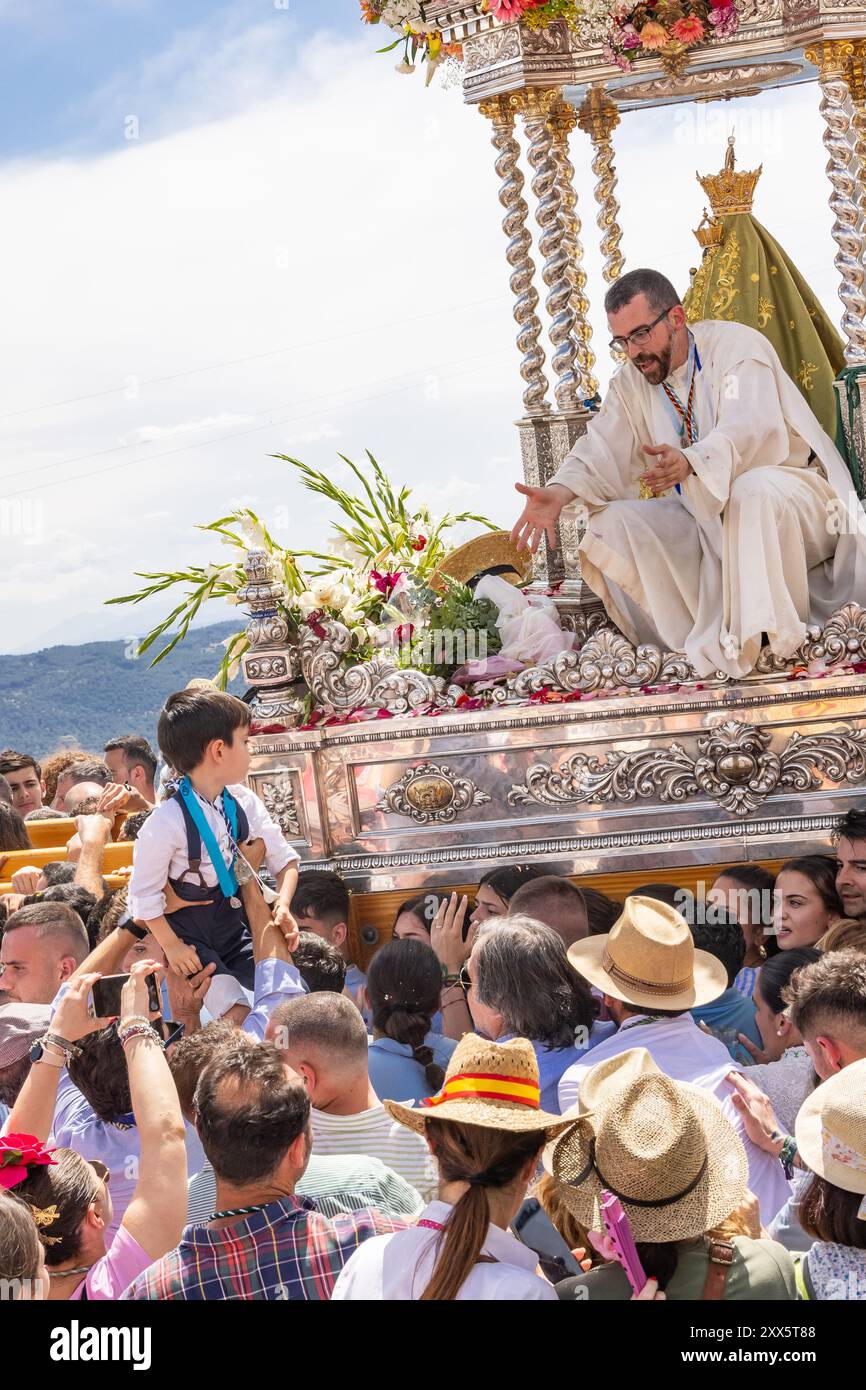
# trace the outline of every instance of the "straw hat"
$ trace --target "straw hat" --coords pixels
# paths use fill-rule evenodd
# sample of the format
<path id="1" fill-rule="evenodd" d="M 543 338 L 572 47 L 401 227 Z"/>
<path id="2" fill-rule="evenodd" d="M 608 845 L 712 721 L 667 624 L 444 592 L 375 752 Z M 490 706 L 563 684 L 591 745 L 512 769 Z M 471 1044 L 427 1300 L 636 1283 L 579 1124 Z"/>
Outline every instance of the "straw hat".
<path id="1" fill-rule="evenodd" d="M 484 572 L 494 572 L 514 586 L 522 585 L 531 571 L 531 552 L 526 548 L 520 549 L 511 542 L 510 533 L 504 530 L 485 533 L 450 552 L 436 569 L 430 581 L 430 588 L 443 589 L 442 576 L 446 576 L 465 585 Z"/>
<path id="2" fill-rule="evenodd" d="M 637 1241 L 674 1241 L 694 1238 L 715 1227 L 740 1205 L 748 1186 L 748 1165 L 742 1141 L 712 1095 L 698 1086 L 676 1082 L 661 1071 L 645 1049 L 635 1048 L 592 1067 L 581 1084 L 581 1107 L 572 1128 L 545 1148 L 542 1162 L 559 1186 L 564 1203 L 577 1220 L 589 1229 L 601 1230 L 600 1197 L 604 1189 L 619 1197 Z"/>
<path id="3" fill-rule="evenodd" d="M 707 952 L 696 950 L 688 924 L 676 909 L 654 899 L 634 895 L 626 898 L 622 913 L 609 934 L 587 938 L 573 944 L 568 950 L 568 958 L 575 969 L 590 983 L 606 994 L 639 1007 L 684 1011 L 717 999 L 728 987 L 727 973 L 720 961 Z"/>
<path id="4" fill-rule="evenodd" d="M 383 1105 L 395 1120 L 422 1135 L 429 1120 L 447 1120 L 522 1133 L 539 1131 L 539 1141 L 545 1133 L 549 1139 L 565 1130 L 572 1122 L 541 1110 L 538 1066 L 532 1043 L 520 1037 L 499 1045 L 468 1032 L 460 1041 L 450 1059 L 441 1091 L 416 1107 L 385 1099 Z"/>
<path id="5" fill-rule="evenodd" d="M 850 1192 L 866 1194 L 866 1060 L 860 1060 L 849 1065 L 816 1088 L 802 1105 L 796 1119 L 795 1132 L 800 1157 L 809 1168 L 835 1186 Z"/>

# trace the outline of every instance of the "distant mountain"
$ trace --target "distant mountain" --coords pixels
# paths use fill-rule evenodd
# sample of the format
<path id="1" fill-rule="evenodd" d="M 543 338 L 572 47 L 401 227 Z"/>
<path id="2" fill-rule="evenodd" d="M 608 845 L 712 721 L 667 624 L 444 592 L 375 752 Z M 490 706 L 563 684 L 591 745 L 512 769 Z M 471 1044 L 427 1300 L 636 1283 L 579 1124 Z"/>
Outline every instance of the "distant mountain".
<path id="1" fill-rule="evenodd" d="M 155 668 L 149 666 L 150 651 L 139 659 L 130 659 L 129 644 L 122 641 L 89 642 L 79 645 L 53 646 L 32 654 L 0 655 L 0 747 L 10 746 L 42 757 L 62 744 L 78 745 L 100 753 L 107 739 L 131 732 L 142 734 L 155 744 L 157 718 L 167 696 L 195 677 L 214 677 L 223 654 L 222 642 L 238 629 L 236 623 L 226 622 L 195 629 Z M 241 679 L 231 685 L 232 694 L 244 691 Z"/>

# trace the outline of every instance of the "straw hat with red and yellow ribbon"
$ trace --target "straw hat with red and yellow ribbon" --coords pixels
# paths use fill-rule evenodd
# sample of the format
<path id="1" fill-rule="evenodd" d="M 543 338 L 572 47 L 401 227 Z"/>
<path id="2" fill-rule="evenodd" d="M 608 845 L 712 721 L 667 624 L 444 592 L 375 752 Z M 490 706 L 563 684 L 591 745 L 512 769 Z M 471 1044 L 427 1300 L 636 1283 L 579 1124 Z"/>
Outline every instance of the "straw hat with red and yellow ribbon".
<path id="1" fill-rule="evenodd" d="M 450 1059 L 442 1088 L 438 1094 L 412 1106 L 385 1099 L 384 1106 L 394 1119 L 418 1133 L 423 1133 L 429 1121 L 445 1120 L 518 1132 L 538 1132 L 552 1139 L 573 1124 L 575 1119 L 565 1120 L 541 1109 L 538 1065 L 532 1043 L 520 1037 L 499 1045 L 470 1032 L 461 1039 Z"/>

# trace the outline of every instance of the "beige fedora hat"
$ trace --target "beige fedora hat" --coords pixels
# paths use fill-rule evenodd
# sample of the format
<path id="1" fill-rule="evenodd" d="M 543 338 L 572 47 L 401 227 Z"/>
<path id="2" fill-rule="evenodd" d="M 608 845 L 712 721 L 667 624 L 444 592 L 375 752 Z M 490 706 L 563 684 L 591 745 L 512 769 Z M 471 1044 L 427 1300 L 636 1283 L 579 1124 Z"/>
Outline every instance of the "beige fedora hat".
<path id="1" fill-rule="evenodd" d="M 532 1043 L 520 1037 L 499 1045 L 470 1032 L 461 1039 L 450 1059 L 441 1091 L 416 1107 L 388 1100 L 382 1102 L 394 1119 L 421 1134 L 429 1120 L 445 1120 L 518 1132 L 538 1131 L 540 1141 L 545 1134 L 550 1138 L 566 1129 L 573 1122 L 541 1110 L 538 1066 Z"/>
<path id="2" fill-rule="evenodd" d="M 580 1223 L 590 1229 L 601 1230 L 600 1197 L 605 1189 L 620 1199 L 637 1241 L 673 1241 L 694 1238 L 715 1227 L 740 1205 L 748 1186 L 748 1165 L 743 1143 L 711 1094 L 699 1087 L 675 1081 L 661 1071 L 646 1050 L 638 1047 L 592 1067 L 581 1084 L 581 1108 L 571 1129 L 544 1148 L 543 1164 L 559 1186 L 564 1203 Z"/>
<path id="3" fill-rule="evenodd" d="M 800 1157 L 809 1168 L 835 1186 L 853 1193 L 866 1194 L 866 1058 L 847 1066 L 817 1087 L 800 1107 L 795 1124 L 795 1133 Z"/>
<path id="4" fill-rule="evenodd" d="M 726 968 L 711 954 L 696 949 L 687 923 L 676 909 L 654 899 L 633 895 L 626 898 L 622 913 L 608 934 L 586 938 L 573 944 L 568 950 L 568 958 L 575 969 L 588 981 L 606 994 L 641 1007 L 683 1011 L 713 1001 L 728 988 Z"/>

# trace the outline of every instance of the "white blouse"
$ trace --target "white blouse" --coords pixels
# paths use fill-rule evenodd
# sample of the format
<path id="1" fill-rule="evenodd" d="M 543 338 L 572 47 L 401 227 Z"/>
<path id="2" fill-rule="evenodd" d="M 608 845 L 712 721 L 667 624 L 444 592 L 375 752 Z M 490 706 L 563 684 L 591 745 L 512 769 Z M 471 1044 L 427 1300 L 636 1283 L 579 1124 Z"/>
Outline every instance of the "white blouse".
<path id="1" fill-rule="evenodd" d="M 747 1067 L 744 1072 L 745 1077 L 751 1080 L 769 1097 L 781 1127 L 788 1134 L 793 1134 L 798 1111 L 816 1085 L 815 1073 L 811 1059 L 803 1046 L 798 1045 L 785 1050 L 780 1058 L 773 1062 Z"/>
<path id="2" fill-rule="evenodd" d="M 421 1214 L 418 1222 L 436 1223 L 431 1226 L 415 1225 L 399 1232 L 366 1240 L 350 1258 L 337 1279 L 332 1296 L 333 1300 L 407 1301 L 418 1300 L 430 1281 L 434 1268 L 437 1240 L 453 1209 L 451 1205 L 438 1200 L 430 1203 Z M 474 1265 L 456 1296 L 457 1301 L 528 1300 L 556 1301 L 555 1288 L 536 1272 L 539 1256 L 509 1232 L 490 1224 L 481 1252 L 492 1260 Z"/>

